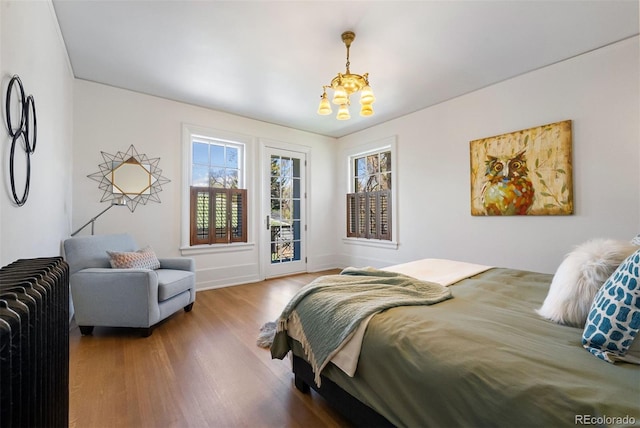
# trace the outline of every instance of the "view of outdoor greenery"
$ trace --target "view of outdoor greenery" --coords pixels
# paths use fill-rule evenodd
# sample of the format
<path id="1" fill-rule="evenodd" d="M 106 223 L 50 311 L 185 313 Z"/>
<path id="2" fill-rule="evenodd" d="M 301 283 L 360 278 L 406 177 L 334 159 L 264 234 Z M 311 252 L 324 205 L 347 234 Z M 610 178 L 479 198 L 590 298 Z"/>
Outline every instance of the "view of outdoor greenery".
<path id="1" fill-rule="evenodd" d="M 301 236 L 300 201 L 301 194 L 300 183 L 300 159 L 277 156 L 271 156 L 270 193 L 271 214 L 270 219 L 271 241 L 271 257 L 272 263 L 276 263 L 300 259 L 300 240 Z"/>
<path id="2" fill-rule="evenodd" d="M 378 190 L 386 190 L 391 188 L 391 151 L 386 151 L 359 157 L 354 159 L 354 193 L 377 191 Z"/>

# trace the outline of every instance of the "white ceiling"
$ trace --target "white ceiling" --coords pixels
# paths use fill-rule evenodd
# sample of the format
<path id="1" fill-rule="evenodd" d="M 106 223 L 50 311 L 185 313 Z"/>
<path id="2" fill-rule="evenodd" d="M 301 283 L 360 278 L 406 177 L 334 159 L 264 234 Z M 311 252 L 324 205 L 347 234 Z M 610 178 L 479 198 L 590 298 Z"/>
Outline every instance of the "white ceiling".
<path id="1" fill-rule="evenodd" d="M 638 34 L 639 30 L 639 0 L 565 0 L 455 1 L 267 1 L 52 0 L 76 77 L 329 136 L 340 137 L 427 107 L 495 83 Z M 322 89 L 337 73 L 345 71 L 346 49 L 340 37 L 346 29 L 357 33 L 350 51 L 351 73 L 368 73 L 376 98 L 375 115 L 363 119 L 358 114 L 356 97 L 349 121 L 337 121 L 335 115 L 319 116 L 316 112 Z"/>

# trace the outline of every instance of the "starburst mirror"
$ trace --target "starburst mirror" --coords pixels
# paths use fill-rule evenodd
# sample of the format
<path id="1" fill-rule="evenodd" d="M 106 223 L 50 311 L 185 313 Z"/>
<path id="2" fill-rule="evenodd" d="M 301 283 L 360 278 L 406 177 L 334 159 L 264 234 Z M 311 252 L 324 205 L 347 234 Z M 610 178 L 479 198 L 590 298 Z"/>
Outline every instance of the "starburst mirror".
<path id="1" fill-rule="evenodd" d="M 132 144 L 126 152 L 118 152 L 114 155 L 101 152 L 104 162 L 99 165 L 101 171 L 88 175 L 88 177 L 99 182 L 99 188 L 104 191 L 100 202 L 110 201 L 120 204 L 126 204 L 133 213 L 139 203 L 145 204 L 149 201 L 161 203 L 157 194 L 162 190 L 162 186 L 171 181 L 161 175 L 162 171 L 158 166 L 160 158 L 148 158 L 145 154 L 139 154 Z"/>

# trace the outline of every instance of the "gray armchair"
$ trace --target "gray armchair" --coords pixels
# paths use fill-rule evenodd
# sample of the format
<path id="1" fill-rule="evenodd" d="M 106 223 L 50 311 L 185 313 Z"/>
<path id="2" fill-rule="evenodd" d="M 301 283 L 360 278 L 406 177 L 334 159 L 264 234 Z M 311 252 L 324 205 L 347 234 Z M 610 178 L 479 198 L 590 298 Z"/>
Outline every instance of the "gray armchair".
<path id="1" fill-rule="evenodd" d="M 129 327 L 141 329 L 143 337 L 149 336 L 154 325 L 181 309 L 188 313 L 192 308 L 195 298 L 195 261 L 189 258 L 159 258 L 160 269 L 113 269 L 107 251 L 132 252 L 139 250 L 132 236 L 128 234 L 94 235 L 70 238 L 64 241 L 65 258 L 70 267 L 70 283 L 76 321 L 83 335 L 91 334 L 94 326 Z"/>

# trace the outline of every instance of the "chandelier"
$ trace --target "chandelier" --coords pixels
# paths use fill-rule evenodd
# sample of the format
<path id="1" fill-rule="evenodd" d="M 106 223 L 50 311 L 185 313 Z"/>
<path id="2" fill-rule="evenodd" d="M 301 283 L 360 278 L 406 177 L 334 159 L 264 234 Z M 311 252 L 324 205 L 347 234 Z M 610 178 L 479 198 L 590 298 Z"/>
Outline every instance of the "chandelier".
<path id="1" fill-rule="evenodd" d="M 360 113 L 361 116 L 370 116 L 374 114 L 372 104 L 376 101 L 368 81 L 368 72 L 362 75 L 354 74 L 350 72 L 349 52 L 351 44 L 355 38 L 355 33 L 351 31 L 345 31 L 341 36 L 347 50 L 346 59 L 346 73 L 340 73 L 332 79 L 331 84 L 323 86 L 323 92 L 318 110 L 318 114 L 323 115 L 328 115 L 332 113 L 331 106 L 326 93 L 327 88 L 332 88 L 334 92 L 332 102 L 340 107 L 336 117 L 339 120 L 346 120 L 350 119 L 349 107 L 350 103 L 350 95 L 360 91 L 360 102 L 361 106 Z"/>

